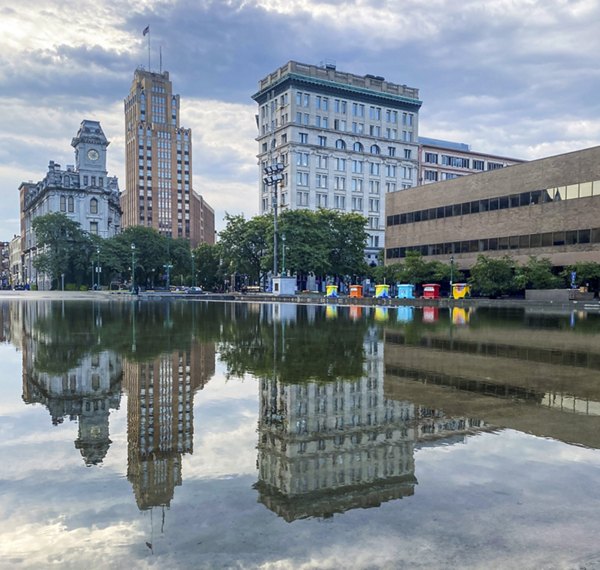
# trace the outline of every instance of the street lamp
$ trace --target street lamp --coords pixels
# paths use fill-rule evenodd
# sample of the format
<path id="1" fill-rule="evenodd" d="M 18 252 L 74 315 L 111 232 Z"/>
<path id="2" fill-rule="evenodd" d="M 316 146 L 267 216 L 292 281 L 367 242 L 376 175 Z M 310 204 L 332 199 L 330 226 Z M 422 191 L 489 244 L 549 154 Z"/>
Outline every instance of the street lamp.
<path id="1" fill-rule="evenodd" d="M 282 275 L 285 275 L 285 263 L 286 243 L 286 237 L 285 233 L 282 233 L 281 240 L 282 238 Z"/>
<path id="2" fill-rule="evenodd" d="M 453 274 L 454 258 L 455 257 L 451 256 L 450 261 L 450 295 L 452 298 L 453 294 Z"/>
<path id="3" fill-rule="evenodd" d="M 192 286 L 194 287 L 196 286 L 195 275 L 195 255 L 193 251 L 191 252 L 192 270 Z"/>
<path id="4" fill-rule="evenodd" d="M 173 265 L 171 264 L 166 264 L 162 267 L 166 270 L 167 278 L 167 282 L 166 284 L 167 290 L 170 290 L 170 270 L 172 269 Z"/>
<path id="5" fill-rule="evenodd" d="M 135 293 L 135 244 L 131 242 L 131 252 L 132 260 L 131 264 L 132 270 L 132 278 L 131 276 L 132 282 L 132 292 Z"/>
<path id="6" fill-rule="evenodd" d="M 277 226 L 278 196 L 277 188 L 279 183 L 283 181 L 284 177 L 282 173 L 285 167 L 283 163 L 277 163 L 263 168 L 264 175 L 263 182 L 268 186 L 273 186 L 273 210 L 274 216 L 273 255 L 273 277 L 277 276 L 277 235 L 278 231 Z"/>
<path id="7" fill-rule="evenodd" d="M 97 247 L 97 251 L 98 261 L 96 270 L 97 274 L 97 290 L 100 290 L 100 275 L 101 271 L 100 262 L 100 249 L 101 248 Z"/>

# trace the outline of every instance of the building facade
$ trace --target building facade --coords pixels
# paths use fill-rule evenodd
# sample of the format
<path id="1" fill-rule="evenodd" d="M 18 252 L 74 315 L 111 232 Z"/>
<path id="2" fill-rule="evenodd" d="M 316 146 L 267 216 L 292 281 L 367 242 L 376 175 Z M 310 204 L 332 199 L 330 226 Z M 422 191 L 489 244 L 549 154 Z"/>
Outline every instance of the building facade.
<path id="1" fill-rule="evenodd" d="M 419 137 L 419 185 L 429 184 L 435 182 L 449 180 L 470 174 L 500 169 L 507 166 L 524 162 L 520 160 L 470 151 L 470 146 L 466 144 L 424 137 Z"/>
<path id="2" fill-rule="evenodd" d="M 180 96 L 173 93 L 172 84 L 167 71 L 159 73 L 136 69 L 130 91 L 124 102 L 126 147 L 126 186 L 121 198 L 124 227 L 141 225 L 154 228 L 164 236 L 189 239 L 192 248 L 202 242 L 214 243 L 214 210 L 192 189 L 192 130 L 180 126 Z"/>
<path id="3" fill-rule="evenodd" d="M 501 256 L 508 254 L 519 263 L 526 263 L 531 255 L 549 258 L 554 266 L 561 267 L 583 261 L 600 261 L 600 146 L 515 165 L 493 171 L 428 185 L 397 194 L 387 194 L 386 263 L 401 262 L 408 250 L 417 250 L 428 258 L 448 262 L 452 256 L 459 268 L 468 269 L 476 262 L 478 255 Z"/>
<path id="4" fill-rule="evenodd" d="M 75 150 L 75 165 L 69 165 L 64 169 L 53 161 L 49 162 L 48 170 L 44 179 L 36 183 L 24 182 L 19 186 L 20 198 L 21 244 L 23 272 L 22 278 L 24 283 L 37 283 L 42 288 L 47 280 L 42 276 L 38 276 L 33 264 L 37 251 L 37 243 L 32 224 L 35 218 L 50 213 L 61 212 L 80 225 L 83 230 L 108 239 L 121 231 L 121 212 L 117 177 L 109 177 L 106 168 L 107 149 L 109 143 L 98 121 L 83 120 L 71 144 Z"/>
<path id="5" fill-rule="evenodd" d="M 11 287 L 19 285 L 23 282 L 22 275 L 21 239 L 21 235 L 14 235 L 9 244 L 9 283 Z"/>
<path id="6" fill-rule="evenodd" d="M 371 75 L 361 76 L 338 71 L 334 65 L 314 66 L 291 61 L 259 81 L 259 91 L 252 96 L 257 105 L 259 179 L 263 180 L 263 167 L 281 162 L 285 167 L 279 196 L 273 196 L 273 188 L 262 182 L 259 194 L 259 210 L 261 214 L 271 211 L 276 198 L 280 207 L 312 209 L 327 208 L 345 212 L 356 212 L 367 218 L 368 243 L 365 253 L 368 262 L 375 263 L 384 240 L 385 194 L 417 185 L 418 168 L 418 115 L 421 103 L 417 89 L 389 82 L 382 77 Z"/>

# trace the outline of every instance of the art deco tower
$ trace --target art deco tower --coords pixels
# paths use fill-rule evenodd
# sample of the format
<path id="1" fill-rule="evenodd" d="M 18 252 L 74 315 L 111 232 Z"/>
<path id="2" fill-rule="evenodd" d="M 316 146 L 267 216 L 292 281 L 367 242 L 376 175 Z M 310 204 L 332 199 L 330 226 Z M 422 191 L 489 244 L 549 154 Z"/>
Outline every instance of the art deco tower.
<path id="1" fill-rule="evenodd" d="M 180 126 L 180 96 L 174 95 L 168 71 L 159 73 L 136 69 L 130 92 L 124 102 L 126 146 L 126 187 L 121 197 L 123 213 L 122 227 L 141 225 L 154 228 L 165 236 L 189 239 L 192 247 L 202 242 L 214 243 L 214 210 L 192 189 L 192 143 L 191 130 Z"/>

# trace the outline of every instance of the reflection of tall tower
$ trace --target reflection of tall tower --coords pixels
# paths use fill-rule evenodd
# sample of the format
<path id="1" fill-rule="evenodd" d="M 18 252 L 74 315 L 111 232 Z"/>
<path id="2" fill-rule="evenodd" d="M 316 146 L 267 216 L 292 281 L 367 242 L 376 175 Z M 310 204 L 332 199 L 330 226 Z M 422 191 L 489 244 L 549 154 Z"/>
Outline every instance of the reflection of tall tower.
<path id="1" fill-rule="evenodd" d="M 115 353 L 108 351 L 83 356 L 78 366 L 64 373 L 55 374 L 38 370 L 33 366 L 32 355 L 36 353 L 32 338 L 26 338 L 23 347 L 23 399 L 27 404 L 40 403 L 48 408 L 54 425 L 62 423 L 65 416 L 79 422 L 78 436 L 74 446 L 79 449 L 86 465 L 100 464 L 106 455 L 111 442 L 109 438 L 109 419 L 110 409 L 118 409 L 120 401 L 121 359 Z"/>
<path id="2" fill-rule="evenodd" d="M 158 506 L 168 506 L 174 494 L 174 487 L 182 484 L 181 463 L 182 454 L 193 452 L 193 396 L 195 391 L 202 388 L 215 372 L 215 355 L 214 344 L 196 344 L 189 350 L 162 355 L 153 361 L 141 363 L 127 362 L 125 366 L 125 386 L 128 392 L 128 479 L 132 483 L 138 507 L 143 510 Z"/>

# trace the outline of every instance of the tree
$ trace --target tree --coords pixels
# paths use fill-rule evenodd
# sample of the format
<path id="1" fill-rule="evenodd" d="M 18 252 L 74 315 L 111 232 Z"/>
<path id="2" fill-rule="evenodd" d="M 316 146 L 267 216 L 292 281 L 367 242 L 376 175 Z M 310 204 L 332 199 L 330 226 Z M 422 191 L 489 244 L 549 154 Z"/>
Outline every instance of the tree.
<path id="1" fill-rule="evenodd" d="M 575 284 L 578 286 L 589 286 L 590 290 L 594 291 L 598 291 L 600 287 L 600 263 L 594 262 L 580 262 L 567 267 L 562 275 L 567 278 L 570 283 L 572 272 L 575 272 Z"/>
<path id="2" fill-rule="evenodd" d="M 201 243 L 193 252 L 195 259 L 195 269 L 197 277 L 197 283 L 205 290 L 215 290 L 222 280 L 220 259 L 221 255 L 221 249 L 220 244 L 211 244 Z"/>
<path id="3" fill-rule="evenodd" d="M 491 258 L 483 255 L 479 255 L 476 263 L 471 269 L 471 276 L 469 281 L 474 291 L 484 296 L 495 297 L 511 292 L 514 288 L 514 281 L 513 272 L 514 262 L 508 255 L 501 258 Z"/>
<path id="4" fill-rule="evenodd" d="M 365 227 L 367 221 L 364 216 L 354 213 L 348 213 L 344 214 L 336 211 L 323 209 L 317 211 L 317 223 L 325 229 L 327 240 L 327 247 L 329 251 L 329 258 L 330 272 L 339 276 L 343 275 L 362 274 L 366 272 L 367 268 L 364 258 L 364 251 L 368 236 Z"/>
<path id="5" fill-rule="evenodd" d="M 91 256 L 93 251 L 93 242 L 88 233 L 82 230 L 79 223 L 72 220 L 60 211 L 35 218 L 32 227 L 35 234 L 38 247 L 41 251 L 34 260 L 34 266 L 40 272 L 48 274 L 52 281 L 56 280 L 56 285 L 58 289 L 60 276 L 64 274 L 66 282 L 82 285 L 87 275 L 87 270 L 90 265 Z"/>
<path id="6" fill-rule="evenodd" d="M 256 282 L 260 279 L 261 274 L 265 268 L 265 257 L 269 248 L 269 235 L 272 224 L 271 217 L 267 215 L 257 216 L 247 221 L 243 215 L 232 215 L 226 214 L 225 219 L 227 224 L 225 229 L 219 233 L 224 270 L 228 274 L 238 273 L 248 275 L 251 281 Z"/>
<path id="7" fill-rule="evenodd" d="M 530 256 L 527 264 L 516 268 L 514 280 L 516 288 L 521 289 L 547 289 L 558 288 L 564 285 L 564 280 L 552 273 L 552 264 L 550 260 L 546 258 L 537 258 L 537 256 Z"/>

